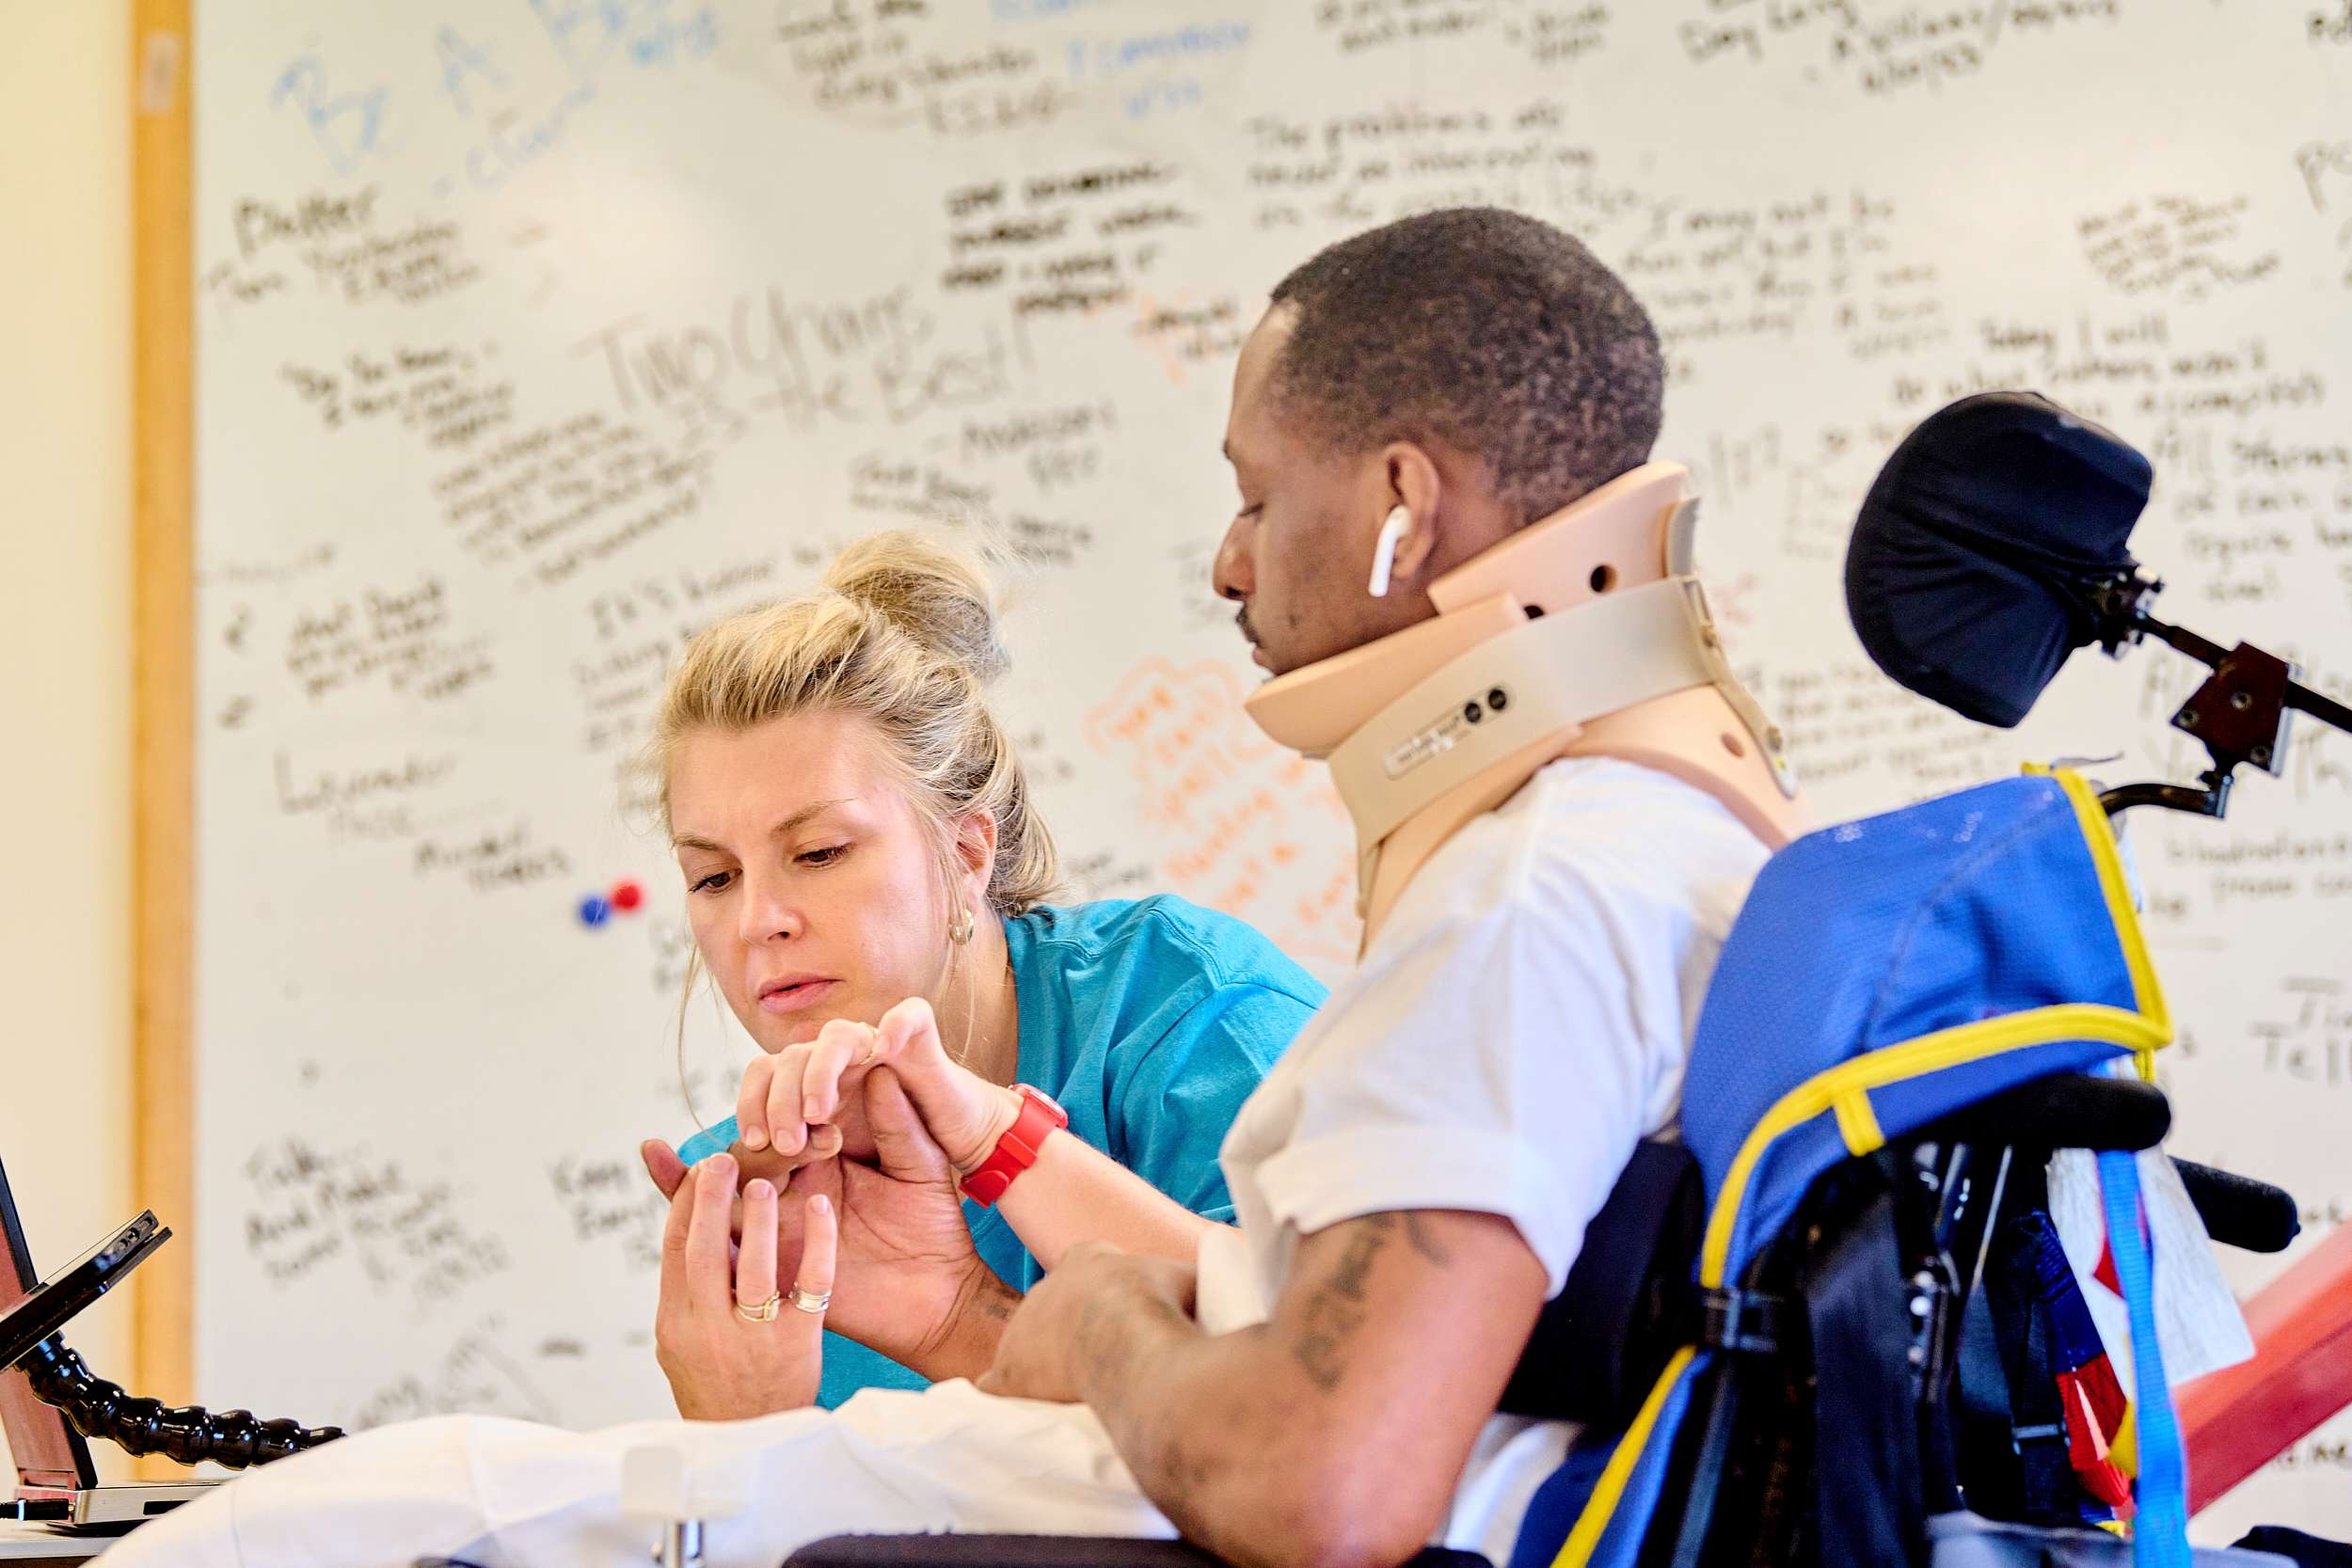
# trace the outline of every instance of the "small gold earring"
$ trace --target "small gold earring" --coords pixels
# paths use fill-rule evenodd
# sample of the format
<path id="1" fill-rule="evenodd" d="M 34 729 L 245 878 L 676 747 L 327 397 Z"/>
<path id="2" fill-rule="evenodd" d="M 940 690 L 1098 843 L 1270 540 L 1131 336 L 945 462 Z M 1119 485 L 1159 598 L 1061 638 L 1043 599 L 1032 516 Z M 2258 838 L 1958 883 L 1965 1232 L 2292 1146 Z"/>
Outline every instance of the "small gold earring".
<path id="1" fill-rule="evenodd" d="M 951 943 L 960 946 L 968 943 L 974 932 L 975 925 L 973 914 L 968 907 L 959 909 L 956 922 L 950 927 L 949 933 Z"/>

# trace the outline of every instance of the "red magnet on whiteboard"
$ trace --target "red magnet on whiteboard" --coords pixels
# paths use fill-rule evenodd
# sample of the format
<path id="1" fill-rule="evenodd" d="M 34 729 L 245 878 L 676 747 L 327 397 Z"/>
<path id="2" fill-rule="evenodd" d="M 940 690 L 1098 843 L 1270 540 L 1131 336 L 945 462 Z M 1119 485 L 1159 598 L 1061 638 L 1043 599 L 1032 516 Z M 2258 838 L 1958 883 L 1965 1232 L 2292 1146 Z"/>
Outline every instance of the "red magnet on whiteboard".
<path id="1" fill-rule="evenodd" d="M 642 906 L 644 896 L 642 887 L 633 880 L 625 879 L 616 883 L 611 891 L 609 901 L 612 909 L 625 912 L 632 912 Z"/>

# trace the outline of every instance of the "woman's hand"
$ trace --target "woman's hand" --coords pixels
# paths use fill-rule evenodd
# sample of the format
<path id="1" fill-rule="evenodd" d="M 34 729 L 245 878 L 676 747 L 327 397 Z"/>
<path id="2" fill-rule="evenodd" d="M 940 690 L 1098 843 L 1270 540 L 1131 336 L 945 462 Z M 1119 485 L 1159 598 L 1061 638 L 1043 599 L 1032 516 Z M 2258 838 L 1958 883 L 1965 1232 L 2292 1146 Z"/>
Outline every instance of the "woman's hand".
<path id="1" fill-rule="evenodd" d="M 714 1155 L 675 1185 L 663 1240 L 660 1300 L 656 1323 L 656 1352 L 682 1416 L 691 1419 L 736 1419 L 813 1404 L 821 1372 L 821 1333 L 835 1270 L 836 1228 L 833 1206 L 821 1194 L 795 1205 L 800 1216 L 791 1287 L 779 1284 L 779 1194 L 773 1182 L 755 1178 L 742 1189 L 740 1248 L 730 1243 L 737 1195 L 737 1168 L 729 1155 Z"/>
<path id="2" fill-rule="evenodd" d="M 916 1114 L 894 1069 L 866 1073 L 860 1085 L 874 1148 L 872 1164 L 839 1158 L 809 1165 L 793 1177 L 775 1215 L 777 1256 L 792 1259 L 803 1245 L 804 1204 L 816 1196 L 827 1197 L 839 1219 L 839 1271 L 828 1326 L 935 1380 L 978 1374 L 993 1359 L 997 1337 L 1021 1298 L 977 1256 L 953 1182 L 954 1171 Z M 666 1196 L 684 1190 L 691 1175 L 666 1145 L 650 1141 L 642 1151 L 652 1178 Z"/>
<path id="3" fill-rule="evenodd" d="M 849 1152 L 862 1156 L 868 1132 L 855 1087 L 875 1069 L 886 1066 L 896 1074 L 930 1136 L 959 1173 L 967 1173 L 985 1160 L 1020 1113 L 1020 1101 L 1010 1090 L 989 1083 L 946 1056 L 929 1002 L 911 997 L 886 1012 L 877 1027 L 839 1019 L 827 1022 L 815 1038 L 755 1061 L 745 1069 L 736 1111 L 741 1148 L 795 1158 L 836 1125 L 850 1136 Z"/>

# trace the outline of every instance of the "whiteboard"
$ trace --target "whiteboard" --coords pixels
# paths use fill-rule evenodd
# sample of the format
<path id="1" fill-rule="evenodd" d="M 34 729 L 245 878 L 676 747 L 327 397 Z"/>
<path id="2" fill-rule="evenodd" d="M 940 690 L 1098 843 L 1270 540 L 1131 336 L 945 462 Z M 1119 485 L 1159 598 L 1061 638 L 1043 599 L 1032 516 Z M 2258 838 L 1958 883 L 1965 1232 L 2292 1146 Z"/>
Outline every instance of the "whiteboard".
<path id="1" fill-rule="evenodd" d="M 1629 278 L 1658 319 L 1672 368 L 1664 454 L 1691 462 L 1708 497 L 1700 546 L 1735 653 L 1790 730 L 1821 811 L 1849 816 L 2010 771 L 2026 756 L 2114 756 L 2107 776 L 2191 776 L 2197 754 L 2162 723 L 2194 677 L 2169 654 L 2080 661 L 2019 733 L 1983 731 L 1900 693 L 1858 653 L 1839 596 L 1843 542 L 1859 495 L 1910 421 L 1970 389 L 2029 386 L 2106 422 L 2156 459 L 2160 487 L 2136 547 L 2177 583 L 2158 608 L 2224 641 L 2257 636 L 2341 697 L 2352 563 L 2352 24 L 2314 0 L 525 0 L 392 7 L 200 0 L 195 35 L 199 627 L 197 1366 L 199 1398 L 356 1426 L 455 1407 L 593 1424 L 667 1409 L 648 1342 L 660 1209 L 633 1163 L 638 1139 L 692 1130 L 672 1044 L 687 938 L 680 894 L 628 767 L 670 658 L 710 618 L 808 585 L 841 542 L 907 521 L 967 531 L 1009 551 L 1014 672 L 1001 696 L 1083 895 L 1170 889 L 1250 920 L 1327 976 L 1353 954 L 1349 836 L 1321 771 L 1273 750 L 1238 713 L 1252 673 L 1206 568 L 1233 502 L 1217 451 L 1232 354 L 1279 277 L 1327 241 L 1407 212 L 1470 201 L 1513 205 L 1574 230 Z M 2305 730 L 2286 778 L 2244 785 L 2227 823 L 2136 823 L 2151 933 L 2185 1036 L 2166 1062 L 2184 1153 L 2292 1185 L 2324 1233 L 2351 1200 L 2352 1010 L 2341 962 L 2352 873 L 2352 749 Z M 2352 1534 L 2352 1424 L 2338 1424 L 2203 1522 L 2208 1536 L 2265 1516 Z M 749 1045 L 710 1003 L 689 1008 L 682 1068 L 700 1117 L 720 1115 Z M 647 901 L 592 927 L 577 907 L 630 879 Z M 2232 1258 L 2242 1289 L 2275 1265 Z"/>

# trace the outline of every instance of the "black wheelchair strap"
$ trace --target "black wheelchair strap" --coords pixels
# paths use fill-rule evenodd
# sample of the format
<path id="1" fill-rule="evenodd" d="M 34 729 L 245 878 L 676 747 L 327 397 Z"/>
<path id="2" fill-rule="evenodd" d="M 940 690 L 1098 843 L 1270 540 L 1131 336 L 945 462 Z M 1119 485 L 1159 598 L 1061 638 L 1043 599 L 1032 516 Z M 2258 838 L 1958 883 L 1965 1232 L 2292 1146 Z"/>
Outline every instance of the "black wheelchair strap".
<path id="1" fill-rule="evenodd" d="M 1697 1319 L 1692 1338 L 1699 1346 L 1731 1353 L 1773 1355 L 1782 1351 L 1790 1303 L 1783 1296 L 1737 1288 L 1713 1288 L 1695 1291 Z"/>
<path id="2" fill-rule="evenodd" d="M 1820 1563 L 1825 1568 L 1873 1568 L 1907 1562 L 1926 1533 L 1918 1413 L 1908 1360 L 1912 1337 L 1891 1196 L 1882 1192 L 1846 1231 L 1808 1261 L 1803 1284 L 1815 1380 L 1816 1504 Z"/>
<path id="3" fill-rule="evenodd" d="M 2086 1522 L 2085 1497 L 2073 1467 L 2066 1431 L 2066 1413 L 2052 1364 L 2051 1332 L 2034 1278 L 2021 1261 L 2022 1249 L 2051 1226 L 2046 1215 L 2034 1209 L 2011 1214 L 1999 1227 L 1982 1286 L 2007 1398 L 2010 1446 L 2016 1457 L 2016 1520 L 2045 1526 L 2078 1526 Z M 1994 1373 L 1985 1369 L 1977 1374 L 1989 1384 Z M 1961 1372 L 1965 1379 L 1971 1371 L 1964 1356 Z"/>
<path id="4" fill-rule="evenodd" d="M 1987 1517 L 2012 1520 L 2024 1517 L 2024 1482 L 2021 1444 L 2040 1440 L 2044 1431 L 2031 1424 L 2020 1428 L 2012 1412 L 2010 1382 L 1987 1287 L 1973 1293 L 1964 1306 L 1956 1368 L 1956 1416 L 1961 1427 L 1960 1453 L 1965 1499 L 1971 1511 Z"/>

